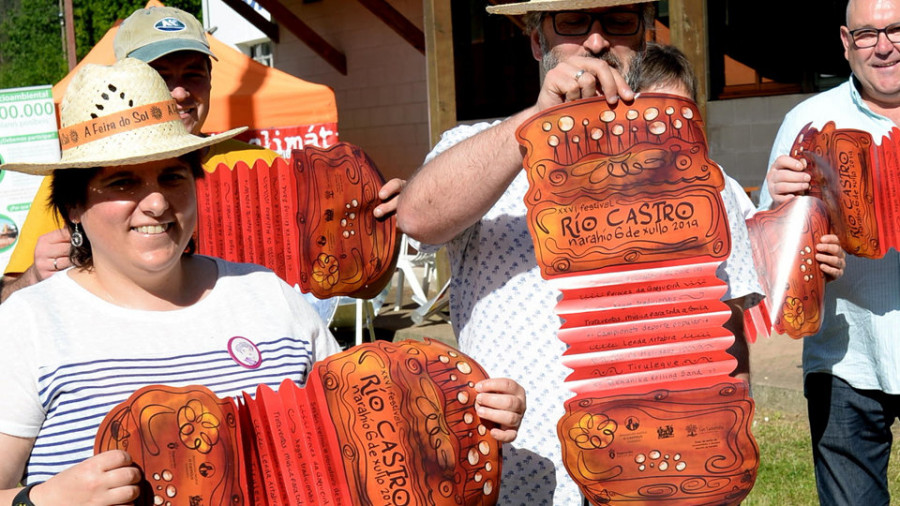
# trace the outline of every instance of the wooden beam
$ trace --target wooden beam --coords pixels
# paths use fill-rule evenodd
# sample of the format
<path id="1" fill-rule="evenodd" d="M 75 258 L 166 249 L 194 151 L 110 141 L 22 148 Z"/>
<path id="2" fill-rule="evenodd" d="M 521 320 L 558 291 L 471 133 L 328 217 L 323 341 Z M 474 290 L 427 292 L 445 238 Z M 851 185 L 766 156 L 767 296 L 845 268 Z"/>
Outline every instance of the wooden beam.
<path id="1" fill-rule="evenodd" d="M 429 125 L 430 144 L 433 148 L 444 131 L 456 125 L 456 100 L 452 26 L 450 2 L 443 0 L 423 0 L 426 52 L 426 76 L 428 91 Z"/>
<path id="2" fill-rule="evenodd" d="M 221 0 L 228 6 L 262 32 L 272 41 L 276 43 L 279 42 L 279 30 L 277 25 L 268 20 L 260 14 L 252 7 L 242 0 Z"/>
<path id="3" fill-rule="evenodd" d="M 285 27 L 333 67 L 343 75 L 347 75 L 346 56 L 336 49 L 314 31 L 278 0 L 257 0 L 257 2 L 271 14 L 272 18 Z"/>
<path id="4" fill-rule="evenodd" d="M 698 82 L 697 97 L 697 103 L 705 121 L 709 89 L 708 36 L 706 0 L 669 0 L 669 11 L 671 43 L 683 51 L 692 65 L 696 74 Z"/>
<path id="5" fill-rule="evenodd" d="M 385 0 L 357 0 L 366 8 L 414 47 L 416 49 L 424 55 L 426 51 L 425 44 L 425 36 L 421 30 L 406 18 L 403 14 L 398 11 Z"/>
<path id="6" fill-rule="evenodd" d="M 68 67 L 70 71 L 77 65 L 76 43 L 75 39 L 74 20 L 72 0 L 63 0 L 64 8 L 64 26 L 66 37 L 66 51 Z"/>
<path id="7" fill-rule="evenodd" d="M 428 92 L 429 141 L 432 148 L 437 144 L 443 132 L 457 125 L 456 106 L 455 72 L 451 7 L 451 2 L 446 0 L 423 0 L 426 53 L 426 77 Z M 441 248 L 436 254 L 435 264 L 436 270 L 436 286 L 438 291 L 448 283 L 452 275 L 449 258 L 446 248 Z"/>

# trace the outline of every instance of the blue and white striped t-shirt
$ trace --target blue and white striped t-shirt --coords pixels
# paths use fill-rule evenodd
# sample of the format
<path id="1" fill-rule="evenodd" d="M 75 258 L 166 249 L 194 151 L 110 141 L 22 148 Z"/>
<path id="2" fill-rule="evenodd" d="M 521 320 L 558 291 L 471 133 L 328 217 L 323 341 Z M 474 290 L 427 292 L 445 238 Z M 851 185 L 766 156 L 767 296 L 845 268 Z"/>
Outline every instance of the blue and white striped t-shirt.
<path id="1" fill-rule="evenodd" d="M 28 483 L 43 481 L 92 455 L 97 428 L 108 412 L 144 385 L 161 384 L 175 386 L 204 385 L 221 397 L 239 395 L 243 390 L 254 394 L 257 384 L 264 383 L 275 388 L 286 377 L 303 384 L 313 362 L 340 350 L 337 344 L 313 309 L 295 291 L 262 267 L 217 261 L 219 274 L 215 287 L 204 299 L 190 307 L 173 311 L 142 311 L 119 307 L 94 296 L 63 273 L 15 294 L 0 307 L 0 318 L 3 322 L 4 353 L 0 354 L 0 433 L 36 439 L 26 472 Z"/>

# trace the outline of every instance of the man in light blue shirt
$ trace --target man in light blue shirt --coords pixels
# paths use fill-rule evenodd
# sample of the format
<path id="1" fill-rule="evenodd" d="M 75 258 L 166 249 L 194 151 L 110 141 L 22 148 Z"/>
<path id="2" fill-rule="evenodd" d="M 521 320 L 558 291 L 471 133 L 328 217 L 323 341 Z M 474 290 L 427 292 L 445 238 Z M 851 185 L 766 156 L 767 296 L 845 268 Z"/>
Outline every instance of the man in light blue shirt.
<path id="1" fill-rule="evenodd" d="M 892 438 L 890 426 L 900 415 L 900 255 L 893 248 L 881 260 L 848 256 L 843 277 L 829 284 L 825 292 L 825 314 L 820 334 L 804 339 L 803 364 L 818 491 L 821 504 L 888 504 L 890 500 L 887 481 L 887 468 Z M 786 116 L 772 149 L 769 173 L 760 200 L 760 209 L 772 207 L 808 189 L 810 178 L 802 161 L 787 156 L 798 133 L 808 122 L 818 129 L 831 120 L 837 128 L 865 130 L 877 142 L 900 121 L 900 0 L 850 0 L 847 10 L 846 26 L 841 26 L 841 36 L 853 76 L 841 86 L 813 97 L 799 105 Z"/>

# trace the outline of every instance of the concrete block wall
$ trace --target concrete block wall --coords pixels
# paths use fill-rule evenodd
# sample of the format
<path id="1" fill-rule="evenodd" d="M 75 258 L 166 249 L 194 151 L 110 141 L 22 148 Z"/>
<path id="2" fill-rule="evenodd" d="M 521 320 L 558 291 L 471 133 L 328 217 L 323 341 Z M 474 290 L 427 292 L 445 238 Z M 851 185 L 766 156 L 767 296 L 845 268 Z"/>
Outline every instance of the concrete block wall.
<path id="1" fill-rule="evenodd" d="M 707 107 L 707 131 L 710 150 L 710 157 L 721 165 L 729 175 L 737 180 L 745 187 L 762 186 L 767 168 L 768 160 L 773 142 L 785 114 L 798 103 L 810 96 L 803 94 L 786 95 L 710 101 Z"/>
<path id="2" fill-rule="evenodd" d="M 286 0 L 284 5 L 346 57 L 348 74 L 343 76 L 282 25 L 280 29 L 280 42 L 274 47 L 274 61 L 277 68 L 303 79 L 330 86 L 335 92 L 338 106 L 340 139 L 360 146 L 366 151 L 386 177 L 408 177 L 422 162 L 428 151 L 428 118 L 425 56 L 407 42 L 356 0 L 329 0 L 305 4 L 300 0 Z M 390 4 L 421 30 L 423 23 L 423 8 L 421 0 L 392 0 Z"/>

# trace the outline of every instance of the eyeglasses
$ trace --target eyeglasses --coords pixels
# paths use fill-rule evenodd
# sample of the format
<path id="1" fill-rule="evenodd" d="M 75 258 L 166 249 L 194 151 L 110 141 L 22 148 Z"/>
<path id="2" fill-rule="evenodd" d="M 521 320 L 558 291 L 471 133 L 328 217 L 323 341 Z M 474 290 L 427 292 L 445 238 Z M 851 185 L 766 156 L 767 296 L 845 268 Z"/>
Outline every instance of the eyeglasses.
<path id="1" fill-rule="evenodd" d="M 877 44 L 880 33 L 884 33 L 887 39 L 893 43 L 900 43 L 900 21 L 880 29 L 872 28 L 861 28 L 853 30 L 847 30 L 852 39 L 854 44 L 857 48 L 864 49 L 873 47 Z"/>
<path id="2" fill-rule="evenodd" d="M 562 36 L 583 36 L 589 33 L 594 22 L 598 20 L 604 33 L 611 36 L 629 36 L 637 34 L 642 25 L 641 15 L 637 12 L 623 11 L 602 12 L 602 13 L 578 11 L 561 11 L 550 14 L 555 33 Z"/>

